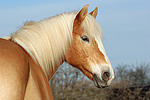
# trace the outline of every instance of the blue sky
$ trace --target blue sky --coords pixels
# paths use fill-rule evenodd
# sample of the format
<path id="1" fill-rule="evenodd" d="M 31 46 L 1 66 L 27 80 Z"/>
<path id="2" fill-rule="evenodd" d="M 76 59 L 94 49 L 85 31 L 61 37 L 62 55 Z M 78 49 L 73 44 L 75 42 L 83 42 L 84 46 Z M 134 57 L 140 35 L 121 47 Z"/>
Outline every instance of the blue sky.
<path id="1" fill-rule="evenodd" d="M 80 10 L 84 5 L 89 4 L 89 12 L 93 10 L 96 6 L 99 8 L 99 12 L 97 18 L 97 20 L 102 27 L 104 34 L 104 46 L 106 50 L 108 56 L 114 68 L 117 64 L 123 63 L 126 64 L 130 64 L 138 62 L 143 62 L 150 63 L 150 0 L 21 0 L 2 0 L 0 4 L 0 37 L 4 36 L 8 36 L 11 34 L 10 33 L 14 32 L 22 26 L 25 21 L 30 20 L 38 21 L 45 18 L 57 15 L 64 12 L 68 12 L 76 10 Z"/>

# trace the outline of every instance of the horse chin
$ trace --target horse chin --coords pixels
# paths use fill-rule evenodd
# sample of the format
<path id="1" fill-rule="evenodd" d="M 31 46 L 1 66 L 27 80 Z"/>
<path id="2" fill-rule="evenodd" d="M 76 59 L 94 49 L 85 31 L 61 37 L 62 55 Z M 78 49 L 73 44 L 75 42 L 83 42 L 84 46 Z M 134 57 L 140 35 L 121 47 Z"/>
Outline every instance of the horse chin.
<path id="1" fill-rule="evenodd" d="M 107 85 L 105 85 L 97 75 L 92 73 L 82 66 L 81 66 L 79 67 L 78 67 L 84 74 L 85 75 L 91 80 L 93 80 L 94 83 L 97 88 L 104 88 L 109 86 Z"/>
<path id="2" fill-rule="evenodd" d="M 85 68 L 83 66 L 79 66 L 81 67 L 77 67 L 82 71 L 82 73 L 86 76 L 91 80 L 93 80 L 93 74 Z"/>
<path id="3" fill-rule="evenodd" d="M 102 82 L 99 77 L 98 78 L 96 74 L 93 74 L 93 81 L 96 87 L 99 88 L 104 88 L 109 86 L 107 85 L 103 85 Z"/>

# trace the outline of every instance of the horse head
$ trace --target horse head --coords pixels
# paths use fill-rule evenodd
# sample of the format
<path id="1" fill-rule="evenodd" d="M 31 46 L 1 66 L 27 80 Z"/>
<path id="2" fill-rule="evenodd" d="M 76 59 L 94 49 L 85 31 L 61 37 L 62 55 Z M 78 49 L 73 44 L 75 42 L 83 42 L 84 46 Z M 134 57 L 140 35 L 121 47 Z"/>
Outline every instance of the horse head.
<path id="1" fill-rule="evenodd" d="M 110 84 L 114 78 L 114 72 L 112 68 L 111 64 L 105 52 L 102 42 L 102 34 L 101 29 L 99 25 L 96 21 L 97 11 L 98 13 L 98 8 L 96 7 L 92 12 L 88 14 L 88 5 L 86 5 L 78 12 L 74 20 L 72 36 L 73 36 L 72 40 L 71 45 L 68 50 L 66 54 L 66 61 L 73 66 L 79 69 L 90 79 L 94 81 L 95 85 L 99 88 L 105 87 L 109 85 L 111 85 Z"/>

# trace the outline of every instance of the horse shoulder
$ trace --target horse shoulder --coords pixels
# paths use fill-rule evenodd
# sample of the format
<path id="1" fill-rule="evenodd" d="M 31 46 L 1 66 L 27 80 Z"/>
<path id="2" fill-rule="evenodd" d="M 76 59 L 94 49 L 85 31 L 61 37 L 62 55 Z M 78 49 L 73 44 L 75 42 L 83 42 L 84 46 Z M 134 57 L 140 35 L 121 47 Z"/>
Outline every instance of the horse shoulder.
<path id="1" fill-rule="evenodd" d="M 29 75 L 29 68 L 28 63 L 29 63 L 25 52 L 21 47 L 14 43 L 10 41 L 2 39 L 0 39 L 0 100 L 23 100 L 24 98 L 25 93 Z"/>
<path id="2" fill-rule="evenodd" d="M 28 82 L 25 96 L 25 100 L 53 100 L 53 98 L 50 86 L 48 81 L 41 67 L 29 56 L 28 58 L 30 63 L 30 71 L 29 78 Z"/>

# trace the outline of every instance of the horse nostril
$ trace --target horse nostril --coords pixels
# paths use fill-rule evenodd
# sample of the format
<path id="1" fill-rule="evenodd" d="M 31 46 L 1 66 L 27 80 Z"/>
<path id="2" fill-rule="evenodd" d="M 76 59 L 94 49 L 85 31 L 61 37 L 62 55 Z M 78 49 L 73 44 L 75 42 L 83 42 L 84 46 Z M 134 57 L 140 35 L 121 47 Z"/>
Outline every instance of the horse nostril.
<path id="1" fill-rule="evenodd" d="M 110 76 L 110 73 L 108 72 L 104 72 L 102 76 L 102 78 L 104 81 L 108 81 Z"/>

